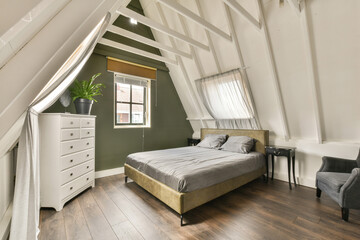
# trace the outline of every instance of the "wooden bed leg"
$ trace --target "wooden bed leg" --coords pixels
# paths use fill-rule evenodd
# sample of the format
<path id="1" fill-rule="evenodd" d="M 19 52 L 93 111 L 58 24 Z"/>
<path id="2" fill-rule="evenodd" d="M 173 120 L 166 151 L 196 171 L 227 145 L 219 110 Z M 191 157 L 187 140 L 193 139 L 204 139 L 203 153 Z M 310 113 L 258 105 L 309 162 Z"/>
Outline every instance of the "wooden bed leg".
<path id="1" fill-rule="evenodd" d="M 128 176 L 125 176 L 125 183 L 129 182 L 128 181 Z"/>
<path id="2" fill-rule="evenodd" d="M 183 215 L 181 213 L 180 218 L 180 225 L 183 226 L 184 226 L 183 219 Z"/>

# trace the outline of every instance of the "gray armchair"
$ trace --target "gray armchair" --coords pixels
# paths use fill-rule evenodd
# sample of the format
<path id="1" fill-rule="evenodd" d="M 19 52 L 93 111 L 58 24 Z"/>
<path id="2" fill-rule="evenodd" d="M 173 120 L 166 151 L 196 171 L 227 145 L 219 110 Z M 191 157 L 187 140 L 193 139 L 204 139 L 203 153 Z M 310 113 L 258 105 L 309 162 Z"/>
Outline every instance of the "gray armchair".
<path id="1" fill-rule="evenodd" d="M 322 158 L 323 162 L 321 167 L 316 175 L 316 195 L 319 199 L 322 191 L 323 191 L 340 205 L 343 220 L 348 221 L 349 209 L 360 209 L 360 149 L 358 156 L 356 160 L 351 160 L 331 157 L 325 156 Z"/>

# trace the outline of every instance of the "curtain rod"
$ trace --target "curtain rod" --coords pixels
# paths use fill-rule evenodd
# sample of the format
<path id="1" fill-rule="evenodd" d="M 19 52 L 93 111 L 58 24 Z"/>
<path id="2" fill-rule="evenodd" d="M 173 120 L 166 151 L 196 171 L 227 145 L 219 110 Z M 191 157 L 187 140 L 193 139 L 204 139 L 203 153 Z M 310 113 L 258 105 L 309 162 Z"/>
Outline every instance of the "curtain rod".
<path id="1" fill-rule="evenodd" d="M 224 72 L 223 72 L 209 76 L 204 77 L 199 79 L 194 80 L 196 81 L 202 80 L 204 79 L 218 76 L 226 74 L 234 71 L 239 70 L 239 71 L 248 68 L 246 67 L 242 68 L 237 68 Z"/>

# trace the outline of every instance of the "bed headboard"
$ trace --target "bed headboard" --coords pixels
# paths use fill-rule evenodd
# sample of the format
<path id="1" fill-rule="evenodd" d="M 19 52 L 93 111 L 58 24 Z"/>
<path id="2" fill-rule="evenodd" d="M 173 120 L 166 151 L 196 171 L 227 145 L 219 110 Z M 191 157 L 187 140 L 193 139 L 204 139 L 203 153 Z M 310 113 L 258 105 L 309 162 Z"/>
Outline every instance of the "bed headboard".
<path id="1" fill-rule="evenodd" d="M 206 128 L 202 128 L 201 131 L 201 139 L 202 139 L 208 134 L 226 134 L 230 136 L 247 136 L 253 138 L 257 140 L 255 148 L 255 151 L 265 154 L 265 148 L 269 143 L 269 131 L 267 130 L 254 130 L 234 129 L 220 129 Z"/>

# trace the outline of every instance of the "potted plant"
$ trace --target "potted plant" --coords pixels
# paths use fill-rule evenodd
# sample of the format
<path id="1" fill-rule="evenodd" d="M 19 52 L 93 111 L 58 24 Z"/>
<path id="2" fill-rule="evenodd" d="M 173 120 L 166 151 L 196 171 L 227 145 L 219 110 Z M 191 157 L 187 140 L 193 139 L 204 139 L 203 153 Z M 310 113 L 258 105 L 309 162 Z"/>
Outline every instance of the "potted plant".
<path id="1" fill-rule="evenodd" d="M 74 84 L 70 90 L 72 97 L 72 99 L 75 105 L 76 111 L 79 114 L 84 114 L 88 115 L 90 114 L 92 105 L 94 101 L 97 102 L 93 97 L 100 95 L 102 95 L 101 90 L 102 92 L 102 87 L 105 87 L 104 84 L 99 83 L 95 84 L 94 82 L 97 77 L 101 75 L 101 73 L 97 73 L 92 76 L 91 79 L 82 81 L 76 80 L 75 80 Z"/>

